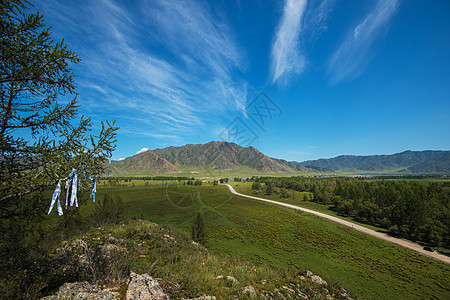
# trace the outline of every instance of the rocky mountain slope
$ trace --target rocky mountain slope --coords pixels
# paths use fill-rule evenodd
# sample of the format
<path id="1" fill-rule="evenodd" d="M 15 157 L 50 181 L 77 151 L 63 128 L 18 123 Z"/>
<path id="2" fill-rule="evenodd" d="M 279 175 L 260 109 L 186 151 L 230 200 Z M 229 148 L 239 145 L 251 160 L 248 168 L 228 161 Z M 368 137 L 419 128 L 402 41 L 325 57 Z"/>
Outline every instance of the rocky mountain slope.
<path id="1" fill-rule="evenodd" d="M 396 170 L 401 173 L 405 172 L 414 173 L 450 173 L 450 151 L 406 151 L 391 155 L 378 155 L 362 156 L 344 155 L 329 159 L 320 159 L 301 162 L 300 164 L 304 166 L 311 166 L 335 170 L 339 171 L 350 170 L 377 171 L 392 170 Z"/>
<path id="2" fill-rule="evenodd" d="M 201 169 L 224 170 L 238 170 L 243 167 L 260 172 L 269 173 L 285 173 L 310 172 L 315 172 L 314 170 L 279 159 L 272 158 L 267 156 L 253 147 L 243 147 L 234 143 L 222 142 L 211 142 L 204 144 L 190 144 L 179 147 L 171 147 L 160 149 L 150 150 L 140 154 L 135 155 L 119 162 L 114 162 L 111 167 L 112 172 L 118 174 L 141 174 L 158 173 L 162 174 L 173 173 L 179 173 L 186 167 Z"/>
<path id="3" fill-rule="evenodd" d="M 148 149 L 148 151 L 129 157 L 124 160 L 112 163 L 111 167 L 111 171 L 115 173 L 123 174 L 132 173 L 152 173 L 156 171 L 161 174 L 170 173 L 175 173 L 180 172 L 179 169 L 169 162 L 152 151 Z"/>

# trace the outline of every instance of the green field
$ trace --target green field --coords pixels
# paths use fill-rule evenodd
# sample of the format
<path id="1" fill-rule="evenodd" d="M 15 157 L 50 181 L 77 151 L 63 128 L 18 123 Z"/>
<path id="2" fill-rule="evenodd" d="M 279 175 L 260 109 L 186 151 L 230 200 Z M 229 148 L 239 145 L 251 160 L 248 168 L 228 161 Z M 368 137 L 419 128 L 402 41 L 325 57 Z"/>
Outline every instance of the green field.
<path id="1" fill-rule="evenodd" d="M 369 299 L 448 299 L 450 295 L 450 266 L 422 256 L 414 252 L 353 230 L 315 216 L 262 202 L 232 195 L 226 186 L 215 186 L 205 183 L 201 186 L 187 186 L 178 181 L 164 187 L 153 181 L 151 186 L 140 186 L 141 182 L 135 182 L 135 187 L 98 187 L 98 197 L 105 193 L 119 195 L 127 206 L 126 218 L 140 217 L 162 224 L 168 224 L 188 232 L 197 213 L 203 214 L 208 230 L 208 248 L 233 256 L 237 255 L 258 265 L 306 268 L 321 276 L 330 283 L 339 283 L 352 292 Z M 94 207 L 91 203 L 80 208 L 86 213 Z"/>
<path id="2" fill-rule="evenodd" d="M 255 169 L 243 166 L 236 170 L 219 170 L 206 167 L 202 168 L 187 166 L 179 166 L 180 172 L 176 173 L 167 173 L 163 176 L 184 177 L 191 177 L 209 179 L 217 179 L 229 177 L 234 177 L 241 178 L 255 176 L 263 177 L 264 176 L 276 176 L 280 177 L 301 176 L 315 176 L 321 174 L 336 174 L 333 172 L 327 173 L 305 172 L 284 173 L 264 172 L 256 170 Z M 152 173 L 147 171 L 137 172 L 119 173 L 121 172 L 112 171 L 110 175 L 112 179 L 115 177 L 140 177 L 157 176 L 161 176 L 161 173 L 156 172 Z"/>
<path id="3" fill-rule="evenodd" d="M 383 228 L 360 222 L 350 217 L 341 216 L 336 212 L 330 209 L 334 205 L 329 205 L 316 203 L 311 201 L 307 201 L 303 200 L 304 193 L 310 197 L 313 197 L 312 193 L 308 192 L 300 192 L 287 189 L 291 194 L 291 197 L 287 198 L 282 198 L 277 194 L 274 193 L 270 195 L 264 194 L 253 194 L 251 189 L 252 185 L 252 182 L 229 182 L 237 192 L 248 195 L 276 201 L 294 205 L 313 210 L 337 217 L 374 230 L 382 232 L 387 232 L 387 230 Z"/>

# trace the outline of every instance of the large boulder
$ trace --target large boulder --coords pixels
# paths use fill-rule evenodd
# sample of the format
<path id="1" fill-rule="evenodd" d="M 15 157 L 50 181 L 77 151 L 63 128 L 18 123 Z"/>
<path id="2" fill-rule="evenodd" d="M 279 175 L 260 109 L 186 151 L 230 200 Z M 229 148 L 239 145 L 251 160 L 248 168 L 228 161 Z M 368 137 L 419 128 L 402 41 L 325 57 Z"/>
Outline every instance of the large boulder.
<path id="1" fill-rule="evenodd" d="M 155 280 L 147 274 L 138 275 L 132 271 L 130 277 L 130 282 L 128 286 L 128 290 L 126 296 L 126 300 L 166 300 L 170 298 L 166 295 L 163 291 L 156 280 Z"/>

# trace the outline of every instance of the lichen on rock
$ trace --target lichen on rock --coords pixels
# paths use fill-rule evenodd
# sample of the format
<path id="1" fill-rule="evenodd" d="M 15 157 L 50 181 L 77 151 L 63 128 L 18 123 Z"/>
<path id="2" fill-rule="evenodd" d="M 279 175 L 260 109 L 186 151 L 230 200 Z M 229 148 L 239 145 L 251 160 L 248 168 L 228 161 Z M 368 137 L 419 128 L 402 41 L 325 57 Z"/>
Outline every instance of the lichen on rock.
<path id="1" fill-rule="evenodd" d="M 126 296 L 126 300 L 166 300 L 170 298 L 165 294 L 157 281 L 147 274 L 139 275 L 131 271 L 130 278 L 130 282 L 128 286 L 128 290 Z"/>

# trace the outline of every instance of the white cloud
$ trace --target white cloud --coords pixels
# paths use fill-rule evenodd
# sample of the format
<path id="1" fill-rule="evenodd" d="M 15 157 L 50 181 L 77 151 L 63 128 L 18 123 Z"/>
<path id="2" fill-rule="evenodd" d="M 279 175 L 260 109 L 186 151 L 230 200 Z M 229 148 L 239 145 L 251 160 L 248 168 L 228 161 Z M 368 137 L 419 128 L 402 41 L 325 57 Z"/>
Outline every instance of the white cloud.
<path id="1" fill-rule="evenodd" d="M 147 6 L 145 10 L 151 25 L 158 29 L 154 37 L 176 55 L 187 70 L 181 78 L 191 81 L 183 90 L 196 93 L 204 104 L 212 104 L 220 111 L 231 109 L 245 111 L 246 96 L 235 97 L 237 95 L 246 95 L 247 82 L 235 74 L 245 69 L 244 50 L 239 48 L 229 27 L 218 16 L 214 16 L 209 12 L 204 2 L 201 7 L 196 1 L 188 0 L 178 0 L 176 1 L 156 1 Z M 202 105 L 209 111 L 211 105 Z"/>
<path id="2" fill-rule="evenodd" d="M 149 150 L 149 149 L 145 147 L 136 152 L 136 154 L 139 154 L 145 152 Z"/>
<path id="3" fill-rule="evenodd" d="M 342 80 L 357 77 L 362 71 L 364 66 L 370 59 L 369 55 L 371 46 L 377 37 L 381 35 L 387 27 L 398 8 L 398 0 L 380 0 L 369 14 L 365 17 L 363 21 L 349 31 L 344 41 L 332 56 L 329 63 L 328 70 L 331 76 L 332 82 L 337 82 Z"/>
<path id="4" fill-rule="evenodd" d="M 327 23 L 326 23 L 329 17 L 332 13 L 335 0 L 325 0 L 321 1 L 317 0 L 312 0 L 308 2 L 308 6 L 304 16 L 302 35 L 306 36 L 308 37 L 304 39 L 309 42 L 313 42 L 324 32 L 328 29 Z"/>
<path id="5" fill-rule="evenodd" d="M 118 161 L 126 160 L 125 159 L 125 158 L 119 158 Z"/>
<path id="6" fill-rule="evenodd" d="M 282 17 L 275 36 L 271 51 L 271 69 L 272 83 L 279 81 L 282 76 L 286 76 L 292 74 L 300 74 L 303 72 L 305 65 L 305 58 L 299 51 L 299 37 L 302 27 L 302 21 L 303 15 L 306 9 L 307 1 L 305 0 L 287 0 L 285 4 Z"/>
<path id="7" fill-rule="evenodd" d="M 333 10 L 335 0 L 325 0 L 321 1 L 315 0 L 286 0 L 283 10 L 283 13 L 276 31 L 272 45 L 270 57 L 270 70 L 272 83 L 286 83 L 295 76 L 303 73 L 306 67 L 307 59 L 304 53 L 307 52 L 306 47 L 311 47 L 321 34 L 328 29 L 326 23 Z"/>
<path id="8" fill-rule="evenodd" d="M 61 23 L 54 25 L 53 30 L 61 33 L 71 45 L 76 45 L 75 50 L 83 60 L 76 71 L 80 81 L 79 102 L 91 104 L 93 113 L 100 111 L 109 114 L 108 118 L 117 118 L 122 130 L 127 129 L 131 132 L 156 132 L 162 136 L 181 136 L 180 132 L 217 121 L 217 117 L 229 111 L 240 111 L 245 114 L 245 108 L 248 84 L 240 75 L 245 66 L 245 58 L 244 51 L 238 47 L 231 30 L 217 12 L 205 4 L 193 0 L 140 2 L 132 11 L 120 1 L 83 1 L 79 2 L 58 2 L 54 5 L 44 4 Z M 140 123 L 136 120 L 147 120 Z"/>

